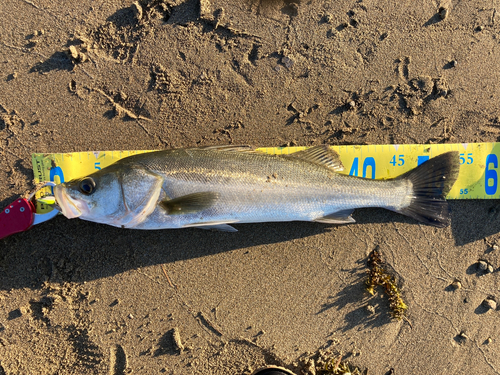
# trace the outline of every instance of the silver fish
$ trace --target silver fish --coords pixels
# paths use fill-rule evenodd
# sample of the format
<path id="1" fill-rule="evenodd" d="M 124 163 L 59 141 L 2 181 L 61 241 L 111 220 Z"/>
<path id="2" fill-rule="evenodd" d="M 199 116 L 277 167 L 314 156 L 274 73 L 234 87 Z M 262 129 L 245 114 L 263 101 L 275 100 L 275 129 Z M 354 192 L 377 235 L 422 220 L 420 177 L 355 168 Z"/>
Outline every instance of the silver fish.
<path id="1" fill-rule="evenodd" d="M 309 221 L 337 224 L 355 222 L 351 215 L 354 209 L 365 207 L 380 207 L 407 215 L 430 225 L 441 227 L 449 225 L 449 212 L 445 197 L 457 179 L 459 168 L 459 152 L 449 152 L 433 158 L 414 169 L 396 178 L 388 180 L 373 180 L 338 174 L 343 167 L 338 154 L 326 146 L 319 146 L 285 156 L 270 155 L 257 152 L 246 146 L 230 147 L 215 147 L 165 150 L 127 157 L 86 177 L 67 182 L 54 187 L 56 203 L 67 218 L 77 218 L 124 228 L 145 229 L 182 228 L 195 227 L 228 231 L 237 231 L 228 224 L 239 223 Z"/>

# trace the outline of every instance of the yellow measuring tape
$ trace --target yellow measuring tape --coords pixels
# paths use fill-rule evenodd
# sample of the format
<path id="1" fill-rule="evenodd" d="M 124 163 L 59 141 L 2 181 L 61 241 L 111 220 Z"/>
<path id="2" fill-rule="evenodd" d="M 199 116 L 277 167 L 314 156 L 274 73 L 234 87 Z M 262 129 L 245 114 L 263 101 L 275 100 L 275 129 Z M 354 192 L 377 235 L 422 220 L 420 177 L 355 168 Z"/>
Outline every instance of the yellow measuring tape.
<path id="1" fill-rule="evenodd" d="M 449 199 L 495 199 L 500 198 L 500 190 L 498 186 L 498 181 L 500 150 L 500 143 L 465 143 L 462 144 L 401 145 L 330 146 L 339 154 L 345 169 L 342 173 L 368 178 L 381 179 L 392 178 L 412 169 L 428 159 L 449 151 L 458 151 L 460 155 L 460 161 L 461 167 L 459 177 L 453 188 L 447 197 Z M 32 154 L 32 160 L 34 173 L 36 182 L 50 181 L 60 183 L 84 176 L 110 165 L 120 159 L 132 155 L 152 151 L 118 151 L 84 152 L 45 154 Z M 306 147 L 270 147 L 256 149 L 270 154 L 288 154 L 306 149 Z M 37 213 L 46 212 L 52 209 L 38 201 L 37 206 Z M 46 188 L 38 193 L 37 198 L 50 193 L 50 188 Z"/>

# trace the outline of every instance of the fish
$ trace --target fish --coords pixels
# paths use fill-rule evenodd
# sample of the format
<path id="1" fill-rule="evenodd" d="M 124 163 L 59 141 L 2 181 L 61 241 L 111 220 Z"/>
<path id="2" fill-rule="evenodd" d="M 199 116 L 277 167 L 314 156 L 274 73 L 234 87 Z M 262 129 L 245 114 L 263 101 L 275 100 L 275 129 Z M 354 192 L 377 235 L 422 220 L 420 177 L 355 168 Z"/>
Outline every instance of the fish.
<path id="1" fill-rule="evenodd" d="M 171 149 L 129 156 L 87 176 L 57 185 L 54 189 L 56 207 L 68 218 L 77 218 L 118 227 L 147 230 L 185 228 L 198 228 L 232 232 L 237 231 L 232 225 L 239 223 L 306 221 L 333 224 L 355 223 L 352 212 L 357 208 L 380 207 L 408 216 L 431 226 L 444 227 L 450 224 L 450 211 L 445 198 L 457 179 L 459 172 L 459 153 L 452 151 L 433 157 L 412 170 L 392 179 L 376 180 L 340 174 L 344 167 L 338 154 L 325 144 L 287 155 L 271 155 L 255 151 L 250 146 L 219 146 Z"/>

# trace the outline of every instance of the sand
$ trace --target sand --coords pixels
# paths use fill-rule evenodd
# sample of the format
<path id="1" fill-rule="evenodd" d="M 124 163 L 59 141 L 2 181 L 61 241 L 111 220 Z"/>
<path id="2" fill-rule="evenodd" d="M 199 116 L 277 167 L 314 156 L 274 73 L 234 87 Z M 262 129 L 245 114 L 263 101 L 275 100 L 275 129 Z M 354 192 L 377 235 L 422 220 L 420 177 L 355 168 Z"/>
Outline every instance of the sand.
<path id="1" fill-rule="evenodd" d="M 261 146 L 287 145 L 492 142 L 499 138 L 500 24 L 495 1 L 360 0 L 356 1 L 252 0 L 175 0 L 107 1 L 3 0 L 0 4 L 0 182 L 1 208 L 32 187 L 31 153 L 98 150 L 153 149 L 230 144 Z M 500 372 L 500 312 L 483 305 L 484 299 L 500 299 L 499 263 L 500 217 L 496 201 L 454 201 L 451 227 L 436 229 L 379 209 L 359 210 L 354 214 L 357 224 L 341 226 L 307 223 L 237 225 L 238 234 L 195 230 L 135 232 L 61 217 L 0 241 L 0 374 L 248 374 L 265 363 L 284 366 L 302 374 L 314 374 L 314 358 L 342 353 L 344 359 L 371 374 L 496 374 Z M 398 282 L 408 307 L 407 320 L 391 320 L 386 298 L 380 289 L 374 297 L 365 292 L 368 253 L 378 246 Z M 478 269 L 480 259 L 493 267 L 492 274 Z M 458 290 L 451 285 L 457 279 L 462 285 Z"/>

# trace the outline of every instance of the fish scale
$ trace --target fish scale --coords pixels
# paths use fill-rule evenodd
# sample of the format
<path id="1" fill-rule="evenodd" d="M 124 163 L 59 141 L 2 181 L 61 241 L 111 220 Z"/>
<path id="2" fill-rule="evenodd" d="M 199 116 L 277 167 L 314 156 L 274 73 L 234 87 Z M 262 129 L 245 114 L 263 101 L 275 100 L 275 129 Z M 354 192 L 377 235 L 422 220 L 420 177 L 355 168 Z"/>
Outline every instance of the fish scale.
<path id="1" fill-rule="evenodd" d="M 399 206 L 403 196 L 408 195 L 408 186 L 402 181 L 377 181 L 365 179 L 356 179 L 338 174 L 324 167 L 307 163 L 302 160 L 291 157 L 286 158 L 261 154 L 237 153 L 231 154 L 212 151 L 199 150 L 195 156 L 186 157 L 181 154 L 175 156 L 167 152 L 150 162 L 144 163 L 140 162 L 144 167 L 163 175 L 165 179 L 163 187 L 172 198 L 196 192 L 215 189 L 225 195 L 231 194 L 231 200 L 253 205 L 276 204 L 283 205 L 282 210 L 296 202 L 301 203 L 310 202 L 316 205 L 325 206 L 324 211 L 333 212 L 350 207 L 374 207 Z M 245 197 L 242 192 L 255 192 L 249 197 Z M 147 155 L 139 155 L 136 160 L 147 159 Z M 161 163 L 161 159 L 169 161 L 169 165 Z M 389 185 L 392 193 L 386 194 Z M 335 205 L 331 203 L 334 199 L 338 201 Z M 309 194 L 304 194 L 304 189 L 308 190 Z"/>

